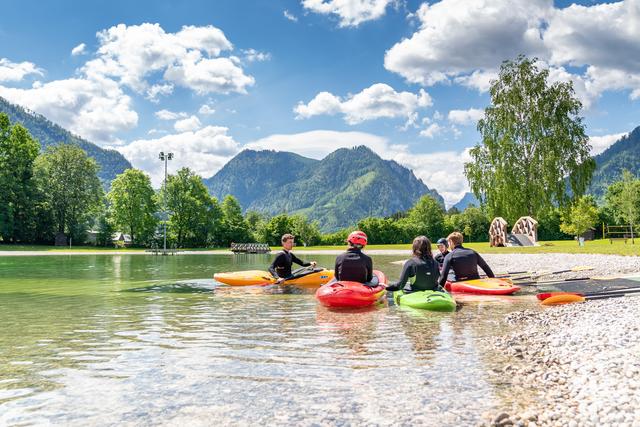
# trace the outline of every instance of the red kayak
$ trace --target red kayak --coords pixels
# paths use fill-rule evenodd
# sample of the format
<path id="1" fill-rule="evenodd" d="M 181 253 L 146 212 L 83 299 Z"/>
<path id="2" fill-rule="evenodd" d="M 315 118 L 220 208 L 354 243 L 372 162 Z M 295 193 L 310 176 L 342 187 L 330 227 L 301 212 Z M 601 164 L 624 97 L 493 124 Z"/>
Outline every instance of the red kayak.
<path id="1" fill-rule="evenodd" d="M 447 281 L 445 287 L 446 290 L 454 293 L 467 293 L 491 295 L 508 295 L 517 292 L 520 288 L 507 279 L 497 278 L 482 278 L 473 280 L 454 282 Z"/>
<path id="2" fill-rule="evenodd" d="M 355 308 L 371 306 L 385 297 L 386 291 L 387 277 L 380 271 L 374 269 L 372 283 L 377 284 L 374 286 L 367 286 L 359 282 L 345 281 L 330 282 L 320 287 L 316 292 L 316 299 L 323 305 L 327 307 L 342 308 Z"/>

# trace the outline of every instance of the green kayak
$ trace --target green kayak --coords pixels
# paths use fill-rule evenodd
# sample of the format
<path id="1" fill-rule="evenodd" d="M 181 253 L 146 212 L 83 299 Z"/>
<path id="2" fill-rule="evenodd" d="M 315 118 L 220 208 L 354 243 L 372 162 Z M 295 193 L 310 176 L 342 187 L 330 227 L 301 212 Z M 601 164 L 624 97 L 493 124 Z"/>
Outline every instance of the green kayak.
<path id="1" fill-rule="evenodd" d="M 448 312 L 455 311 L 456 307 L 456 303 L 453 297 L 448 292 L 428 291 L 418 291 L 405 294 L 404 291 L 394 291 L 393 296 L 394 302 L 398 305 L 419 309 L 434 311 Z"/>

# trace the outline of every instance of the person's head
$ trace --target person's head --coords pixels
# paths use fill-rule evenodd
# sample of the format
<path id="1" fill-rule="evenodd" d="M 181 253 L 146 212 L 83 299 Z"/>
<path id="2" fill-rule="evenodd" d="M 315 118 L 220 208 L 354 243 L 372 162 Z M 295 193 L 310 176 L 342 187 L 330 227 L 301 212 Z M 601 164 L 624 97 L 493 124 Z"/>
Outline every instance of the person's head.
<path id="1" fill-rule="evenodd" d="M 412 249 L 413 255 L 419 258 L 432 258 L 431 241 L 425 236 L 417 236 L 413 241 Z"/>
<path id="2" fill-rule="evenodd" d="M 295 235 L 290 234 L 286 233 L 288 234 L 284 234 L 281 238 L 282 245 L 284 249 L 289 250 L 293 247 L 295 237 L 293 236 Z"/>
<path id="3" fill-rule="evenodd" d="M 437 244 L 438 250 L 442 253 L 446 252 L 448 247 L 447 239 L 443 238 L 439 238 L 441 239 L 438 239 Z"/>
<path id="4" fill-rule="evenodd" d="M 456 231 L 451 233 L 450 233 L 447 238 L 450 247 L 454 248 L 459 245 L 463 244 L 463 237 L 462 233 Z"/>
<path id="5" fill-rule="evenodd" d="M 347 241 L 350 247 L 358 248 L 360 249 L 366 246 L 368 240 L 367 236 L 364 232 L 360 231 L 354 231 L 348 235 Z"/>

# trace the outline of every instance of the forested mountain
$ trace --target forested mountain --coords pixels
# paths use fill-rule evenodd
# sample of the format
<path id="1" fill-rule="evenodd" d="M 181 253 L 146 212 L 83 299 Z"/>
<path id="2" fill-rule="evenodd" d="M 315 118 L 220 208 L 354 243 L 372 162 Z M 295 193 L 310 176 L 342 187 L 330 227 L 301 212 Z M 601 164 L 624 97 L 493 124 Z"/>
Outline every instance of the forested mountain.
<path id="1" fill-rule="evenodd" d="M 39 141 L 43 150 L 48 146 L 63 143 L 75 144 L 79 146 L 101 166 L 98 175 L 101 180 L 106 184 L 110 183 L 116 176 L 125 170 L 132 167 L 128 160 L 121 154 L 114 150 L 104 149 L 75 135 L 39 114 L 28 111 L 17 105 L 9 103 L 6 99 L 0 97 L 0 113 L 6 113 L 12 123 L 20 123 L 27 129 L 33 137 Z"/>
<path id="2" fill-rule="evenodd" d="M 294 214 L 299 213 L 319 221 L 323 231 L 331 231 L 355 224 L 360 219 L 371 216 L 387 216 L 410 208 L 423 194 L 431 194 L 444 207 L 444 200 L 435 190 L 431 190 L 408 169 L 393 161 L 384 160 L 368 148 L 362 146 L 351 149 L 339 149 L 319 161 L 284 152 L 245 150 L 229 162 L 213 177 L 205 181 L 213 195 L 220 199 L 231 193 L 240 200 L 245 210 L 255 210 L 271 214 L 285 213 Z"/>
<path id="3" fill-rule="evenodd" d="M 468 192 L 461 198 L 462 199 L 452 206 L 452 208 L 456 208 L 460 212 L 464 211 L 467 207 L 471 205 L 475 205 L 477 207 L 481 206 L 477 198 L 472 193 Z"/>
<path id="4" fill-rule="evenodd" d="M 597 165 L 589 188 L 587 192 L 599 198 L 603 196 L 610 184 L 620 179 L 622 175 L 622 170 L 627 169 L 636 176 L 640 176 L 640 126 L 634 129 L 630 134 L 622 138 L 612 145 L 602 153 L 594 157 Z"/>

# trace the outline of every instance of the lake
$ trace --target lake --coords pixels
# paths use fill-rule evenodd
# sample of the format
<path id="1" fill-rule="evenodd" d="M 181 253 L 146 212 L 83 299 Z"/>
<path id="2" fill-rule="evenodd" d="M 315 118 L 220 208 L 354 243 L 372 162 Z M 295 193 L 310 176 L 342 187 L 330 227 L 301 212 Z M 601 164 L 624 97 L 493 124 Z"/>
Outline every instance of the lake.
<path id="1" fill-rule="evenodd" d="M 311 290 L 274 287 L 232 288 L 218 284 L 211 278 L 215 272 L 267 268 L 271 255 L 196 255 L 160 256 L 154 255 L 97 255 L 0 257 L 0 425 L 253 425 L 457 425 L 478 422 L 483 412 L 524 396 L 511 396 L 508 385 L 491 379 L 490 371 L 502 367 L 505 357 L 484 344 L 485 338 L 506 331 L 502 317 L 508 312 L 534 306 L 531 297 L 466 297 L 456 313 L 417 312 L 384 305 L 358 311 L 331 311 L 318 305 Z M 400 271 L 396 256 L 374 256 L 374 265 L 395 281 Z M 308 256 L 323 266 L 333 267 L 334 255 Z"/>

